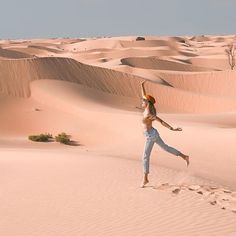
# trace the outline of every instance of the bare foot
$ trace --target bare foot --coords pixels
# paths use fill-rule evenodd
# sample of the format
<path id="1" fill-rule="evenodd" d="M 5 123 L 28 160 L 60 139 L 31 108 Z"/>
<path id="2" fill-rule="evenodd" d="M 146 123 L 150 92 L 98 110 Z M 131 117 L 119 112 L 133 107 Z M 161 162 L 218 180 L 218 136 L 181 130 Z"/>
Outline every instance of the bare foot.
<path id="1" fill-rule="evenodd" d="M 189 161 L 189 156 L 185 155 L 185 160 L 187 164 L 187 168 L 188 167 L 190 162 Z"/>
<path id="2" fill-rule="evenodd" d="M 149 184 L 149 180 L 145 179 L 145 181 L 144 179 L 140 186 L 142 189 L 148 182 Z"/>
<path id="3" fill-rule="evenodd" d="M 188 168 L 189 164 L 189 156 L 188 156 L 184 154 L 181 154 L 183 155 L 180 155 L 186 162 Z"/>

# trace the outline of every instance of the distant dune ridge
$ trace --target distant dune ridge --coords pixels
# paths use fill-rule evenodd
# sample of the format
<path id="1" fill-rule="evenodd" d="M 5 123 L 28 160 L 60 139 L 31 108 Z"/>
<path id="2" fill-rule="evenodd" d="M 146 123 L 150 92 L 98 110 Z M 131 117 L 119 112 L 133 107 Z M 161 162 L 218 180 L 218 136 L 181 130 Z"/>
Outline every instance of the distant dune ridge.
<path id="1" fill-rule="evenodd" d="M 30 82 L 34 80 L 43 79 L 54 79 L 75 82 L 93 88 L 113 94 L 136 98 L 140 97 L 139 82 L 145 78 L 145 73 L 138 73 L 138 68 L 146 69 L 146 75 L 150 69 L 155 71 L 156 82 L 162 80 L 162 84 L 156 83 L 153 79 L 147 85 L 150 90 L 158 99 L 160 112 L 218 112 L 235 110 L 235 102 L 234 98 L 236 82 L 235 78 L 235 72 L 227 70 L 222 71 L 214 62 L 211 67 L 210 60 L 215 61 L 212 55 L 208 59 L 208 68 L 201 63 L 198 67 L 196 58 L 201 57 L 201 47 L 194 47 L 190 50 L 184 43 L 187 39 L 170 37 L 157 39 L 151 38 L 146 38 L 145 40 L 137 41 L 133 38 L 112 38 L 84 40 L 68 40 L 44 42 L 36 40 L 17 42 L 7 44 L 1 43 L 0 76 L 1 91 L 6 94 L 23 97 L 30 97 Z M 188 39 L 188 42 L 205 42 L 205 38 L 209 43 L 209 38 L 202 37 L 192 38 Z M 183 56 L 183 52 L 188 50 L 197 54 L 192 58 L 194 65 L 191 64 L 191 57 Z M 126 73 L 120 72 L 123 65 L 137 69 Z M 218 39 L 213 38 L 210 47 L 214 46 L 218 52 L 217 46 Z M 224 58 L 225 67 L 228 64 L 226 54 Z M 127 57 L 130 53 L 137 57 Z M 182 55 L 182 59 L 178 59 L 177 55 Z M 29 50 L 34 49 L 32 56 Z M 227 78 L 227 84 L 223 81 Z M 187 105 L 191 102 L 191 107 Z M 177 58 L 173 59 L 172 55 Z M 166 51 L 170 53 L 162 53 Z"/>
<path id="2" fill-rule="evenodd" d="M 236 236 L 236 177 L 236 147 L 235 143 L 236 113 L 236 70 L 231 70 L 225 50 L 232 44 L 236 44 L 235 35 L 216 36 L 210 35 L 169 37 L 140 35 L 140 36 L 87 38 L 63 38 L 20 40 L 0 40 L 0 159 L 1 199 L 2 203 L 0 229 L 0 235 L 8 236 L 75 235 L 167 235 Z M 140 83 L 146 79 L 145 87 L 147 92 L 156 98 L 157 115 L 175 128 L 182 127 L 183 132 L 172 132 L 157 122 L 152 123 L 165 142 L 190 156 L 190 165 L 188 170 L 183 160 L 171 155 L 155 145 L 151 155 L 150 182 L 144 189 L 138 188 L 142 175 L 142 157 L 144 146 Z M 28 135 L 38 134 L 47 132 L 56 135 L 64 131 L 72 136 L 75 146 L 67 146 L 56 143 L 37 143 L 27 140 Z"/>

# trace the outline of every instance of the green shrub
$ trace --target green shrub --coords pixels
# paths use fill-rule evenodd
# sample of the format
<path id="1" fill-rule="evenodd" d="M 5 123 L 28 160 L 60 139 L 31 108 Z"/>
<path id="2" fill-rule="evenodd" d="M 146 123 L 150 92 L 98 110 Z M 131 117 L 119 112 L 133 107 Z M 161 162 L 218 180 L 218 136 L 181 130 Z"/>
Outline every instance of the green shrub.
<path id="1" fill-rule="evenodd" d="M 28 136 L 28 139 L 32 141 L 41 142 L 48 142 L 49 140 L 50 139 L 54 137 L 50 134 L 48 133 L 44 134 L 36 135 L 32 135 Z"/>
<path id="2" fill-rule="evenodd" d="M 65 144 L 69 144 L 71 142 L 70 138 L 71 136 L 66 134 L 66 133 L 63 132 L 61 133 L 56 136 L 55 135 L 56 142 L 64 143 Z"/>

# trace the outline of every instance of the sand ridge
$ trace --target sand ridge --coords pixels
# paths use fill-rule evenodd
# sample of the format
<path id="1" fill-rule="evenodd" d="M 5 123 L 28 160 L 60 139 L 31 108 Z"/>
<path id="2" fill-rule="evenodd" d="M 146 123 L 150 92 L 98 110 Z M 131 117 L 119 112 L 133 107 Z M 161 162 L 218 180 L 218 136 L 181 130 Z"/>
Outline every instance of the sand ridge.
<path id="1" fill-rule="evenodd" d="M 64 38 L 17 40 L 0 40 L 0 140 L 1 212 L 0 235 L 8 236 L 49 235 L 180 235 L 219 235 L 232 236 L 236 234 L 235 160 L 236 94 L 235 72 L 230 70 L 225 49 L 232 43 L 236 43 L 235 35 L 219 36 L 204 35 L 167 37 L 163 36 L 143 36 L 145 40 L 137 40 L 137 36 L 86 38 Z M 151 169 L 149 181 L 145 188 L 139 188 L 142 175 L 142 156 L 144 145 L 140 82 L 146 80 L 145 87 L 148 94 L 152 94 L 156 99 L 157 115 L 174 127 L 183 127 L 183 132 L 172 132 L 154 121 L 153 125 L 166 143 L 190 155 L 190 165 L 188 169 L 183 160 L 171 155 L 155 145 L 151 155 Z M 54 142 L 46 143 L 34 143 L 27 139 L 28 135 L 47 132 L 55 135 L 61 132 L 67 132 L 78 145 L 68 146 Z"/>

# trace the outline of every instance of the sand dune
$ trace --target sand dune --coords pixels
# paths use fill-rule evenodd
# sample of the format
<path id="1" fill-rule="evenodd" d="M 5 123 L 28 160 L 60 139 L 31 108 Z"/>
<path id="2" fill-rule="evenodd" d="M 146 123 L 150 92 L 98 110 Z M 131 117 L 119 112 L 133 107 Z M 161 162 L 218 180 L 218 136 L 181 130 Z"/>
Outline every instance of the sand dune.
<path id="1" fill-rule="evenodd" d="M 4 49 L 0 47 L 0 58 L 5 59 L 15 59 L 24 58 L 28 58 L 32 57 L 31 55 L 23 52 L 19 52 L 15 50 L 12 50 Z"/>
<path id="2" fill-rule="evenodd" d="M 56 55 L 59 55 L 48 51 L 49 50 L 43 50 L 38 48 L 30 47 L 27 46 L 26 48 L 15 48 L 15 47 L 7 49 L 10 51 L 15 51 L 20 53 L 24 52 L 30 55 L 32 55 L 32 58 L 39 57 L 45 57 L 49 56 L 48 57 Z M 30 58 L 29 56 L 28 58 Z"/>
<path id="3" fill-rule="evenodd" d="M 71 51 L 75 49 L 77 51 L 84 51 L 97 49 L 101 48 L 102 49 L 109 49 L 122 48 L 122 46 L 119 40 L 110 39 L 105 38 L 103 39 L 97 39 L 87 40 L 82 42 L 74 43 L 71 45 L 66 45 L 64 48 L 67 50 L 71 50 Z"/>
<path id="4" fill-rule="evenodd" d="M 161 60 L 156 57 L 137 57 L 135 58 L 125 58 L 121 60 L 122 64 L 128 65 L 130 66 L 137 67 L 145 69 L 165 70 L 182 71 L 209 71 L 214 69 L 195 66 L 194 66 L 187 64 L 179 63 L 171 61 L 163 60 Z"/>
<path id="5" fill-rule="evenodd" d="M 53 48 L 45 46 L 37 45 L 30 45 L 29 48 L 34 48 L 44 50 L 55 53 L 60 53 L 63 51 L 61 50 L 60 50 Z"/>
<path id="6" fill-rule="evenodd" d="M 194 36 L 190 39 L 193 41 L 202 42 L 208 41 L 212 40 L 208 37 L 204 35 L 199 35 L 201 36 Z"/>
<path id="7" fill-rule="evenodd" d="M 0 229 L 0 233 L 7 236 L 14 235 L 33 235 L 64 234 L 72 236 L 84 234 L 91 235 L 130 235 L 134 234 L 149 235 L 188 235 L 195 234 L 197 225 L 197 232 L 202 235 L 234 235 L 235 229 L 235 215 L 227 210 L 221 210 L 219 206 L 213 206 L 196 193 L 187 191 L 174 196 L 168 191 L 158 190 L 149 188 L 141 190 L 134 186 L 139 175 L 137 170 L 129 171 L 139 168 L 137 162 L 106 156 L 99 156 L 83 150 L 76 154 L 71 150 L 66 151 L 67 155 L 64 155 L 63 150 L 58 145 L 57 150 L 47 150 L 43 156 L 34 150 L 18 150 L 17 154 L 20 158 L 15 157 L 17 151 L 3 152 L 9 160 L 8 165 L 15 172 L 10 175 L 4 172 L 4 180 L 11 178 L 11 184 L 7 181 L 1 185 L 5 192 L 2 196 L 3 207 L 2 212 L 8 212 L 8 220 Z M 162 181 L 169 180 L 168 176 L 177 174 L 159 167 L 153 176 Z M 9 201 L 14 209 L 9 210 Z M 109 167 L 114 167 L 111 174 Z M 22 215 L 17 220 L 15 215 Z M 114 176 L 120 176 L 119 180 Z M 156 184 L 160 184 L 159 180 Z"/>
<path id="8" fill-rule="evenodd" d="M 136 40 L 137 36 L 87 38 L 63 38 L 20 40 L 0 40 L 0 148 L 1 210 L 0 235 L 8 236 L 55 235 L 168 235 L 199 235 L 203 236 L 216 235 L 232 236 L 236 234 L 236 191 L 235 171 L 236 83 L 235 71 L 229 71 L 225 49 L 231 42 L 236 41 L 234 35 L 220 36 L 201 35 L 203 36 L 181 36 L 171 37 L 143 36 L 146 40 Z M 183 160 L 168 153 L 155 144 L 152 152 L 149 182 L 144 189 L 139 187 L 142 176 L 142 155 L 144 147 L 140 83 L 146 79 L 145 87 L 147 92 L 156 98 L 157 115 L 174 127 L 183 127 L 183 132 L 173 132 L 156 122 L 152 123 L 165 142 L 190 156 L 190 165 L 187 169 Z M 28 135 L 50 132 L 54 136 L 61 132 L 70 133 L 74 146 L 64 145 L 56 142 L 40 143 L 28 141 Z"/>
<path id="9" fill-rule="evenodd" d="M 141 48 L 125 48 L 123 49 L 117 49 L 95 50 L 91 50 L 84 52 L 79 52 L 78 54 L 74 54 L 73 57 L 74 58 L 78 58 L 78 59 L 82 58 L 84 59 L 91 60 L 101 58 L 106 58 L 104 57 L 111 58 L 119 58 L 121 59 L 129 55 L 133 57 L 148 56 L 169 56 L 178 55 L 178 53 L 169 49 L 163 48 L 159 48 L 151 50 L 149 50 Z"/>
<path id="10" fill-rule="evenodd" d="M 214 55 L 210 57 L 209 56 L 207 57 L 197 57 L 189 59 L 189 61 L 192 65 L 204 67 L 210 68 L 208 67 L 214 68 L 218 70 L 227 70 L 231 69 L 229 64 L 228 59 L 226 55 L 224 57 L 218 58 L 217 59 L 216 55 Z"/>
<path id="11" fill-rule="evenodd" d="M 212 95 L 219 97 L 226 98 L 236 98 L 236 72 L 234 71 L 229 70 L 225 71 L 210 72 L 194 73 L 159 73 L 160 77 L 170 84 L 176 88 L 179 88 L 184 90 L 189 91 L 195 92 L 199 94 Z"/>
<path id="12" fill-rule="evenodd" d="M 138 47 L 155 47 L 166 46 L 173 50 L 177 50 L 178 45 L 176 44 L 174 40 L 144 40 L 142 41 L 121 41 L 122 48 L 123 47 L 127 48 Z"/>
<path id="13" fill-rule="evenodd" d="M 115 94 L 124 95 L 137 98 L 140 92 L 139 89 L 138 84 L 141 80 L 134 77 L 134 76 L 112 70 L 86 65 L 69 58 L 61 58 L 39 58 L 26 60 L 8 61 L 4 60 L 0 61 L 1 73 L 0 82 L 1 80 L 1 91 L 7 94 L 26 97 L 30 95 L 29 82 L 38 79 L 51 79 L 64 80 L 78 83 L 104 91 L 106 91 Z M 130 86 L 123 86 L 121 82 L 125 80 L 125 84 Z"/>
<path id="14" fill-rule="evenodd" d="M 12 61 L 1 61 L 1 70 L 2 76 L 0 77 L 1 91 L 7 94 L 26 97 L 30 95 L 30 90 L 29 85 L 30 81 L 41 79 L 51 79 L 64 80 L 78 83 L 86 86 L 117 95 L 119 95 L 136 98 L 141 98 L 140 89 L 140 82 L 142 78 L 112 70 L 83 64 L 71 59 L 65 58 L 35 58 L 37 59 L 32 59 Z M 173 88 L 169 86 L 157 84 L 149 81 L 147 84 L 148 91 L 154 95 L 159 100 L 158 107 L 160 112 L 197 112 L 230 111 L 235 109 L 235 101 L 222 98 L 207 96 Z M 3 68 L 12 68 L 6 70 Z M 187 105 L 191 102 L 191 106 Z M 174 96 L 177 99 L 173 99 Z"/>
<path id="15" fill-rule="evenodd" d="M 145 79 L 147 79 L 156 83 L 158 83 L 166 85 L 165 81 L 161 79 L 158 73 L 158 71 L 149 69 L 148 71 L 145 69 L 134 67 L 129 66 L 125 65 L 114 65 L 116 66 L 112 66 L 111 68 L 117 71 L 120 71 L 125 73 L 130 74 L 141 77 Z"/>
<path id="16" fill-rule="evenodd" d="M 119 39 L 111 38 L 101 38 L 103 39 L 99 39 L 87 40 L 83 42 L 75 43 L 71 46 L 67 45 L 66 48 L 72 50 L 70 49 L 76 48 L 77 51 L 84 51 L 98 49 L 107 49 L 128 48 L 135 48 L 133 47 L 141 48 L 146 47 L 144 48 L 166 46 L 171 48 L 172 50 L 176 50 L 178 45 L 176 44 L 174 40 L 159 40 L 151 39 L 140 41 L 136 41 L 134 37 L 132 40 L 125 40 L 125 38 L 117 38 Z"/>

